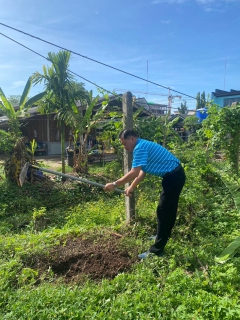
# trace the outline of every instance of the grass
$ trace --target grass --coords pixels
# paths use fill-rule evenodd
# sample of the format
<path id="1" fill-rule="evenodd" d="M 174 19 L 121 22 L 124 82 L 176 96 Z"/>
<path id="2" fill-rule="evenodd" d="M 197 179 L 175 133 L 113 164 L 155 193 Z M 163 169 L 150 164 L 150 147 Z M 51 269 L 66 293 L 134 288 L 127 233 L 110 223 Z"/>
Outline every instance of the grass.
<path id="1" fill-rule="evenodd" d="M 180 199 L 178 216 L 172 236 L 166 247 L 166 255 L 162 258 L 155 257 L 135 264 L 131 272 L 121 273 L 113 280 L 102 279 L 101 283 L 85 278 L 67 285 L 60 279 L 51 278 L 39 284 L 35 284 L 36 270 L 23 264 L 36 254 L 43 253 L 47 254 L 54 245 L 61 243 L 71 235 L 77 236 L 85 233 L 98 234 L 107 234 L 110 230 L 125 235 L 125 244 L 130 252 L 133 247 L 139 252 L 147 250 L 151 242 L 146 238 L 155 231 L 156 223 L 155 212 L 160 186 L 160 180 L 148 177 L 136 191 L 136 221 L 130 225 L 125 225 L 124 197 L 116 194 L 106 194 L 100 189 L 77 183 L 55 183 L 49 186 L 37 185 L 25 186 L 21 189 L 2 180 L 0 184 L 1 221 L 0 252 L 0 314 L 3 319 L 165 319 L 215 319 L 240 319 L 239 293 L 240 283 L 239 275 L 240 269 L 240 257 L 237 253 L 234 258 L 223 265 L 215 263 L 214 259 L 229 242 L 235 238 L 239 228 L 239 213 L 229 192 L 209 164 L 204 162 L 202 156 L 193 161 L 184 153 L 184 164 L 188 178 Z M 90 167 L 92 178 L 99 179 L 104 175 L 111 179 L 117 176 L 119 168 L 117 164 L 110 164 L 103 167 L 95 164 Z M 33 208 L 40 211 L 43 206 L 46 210 L 46 217 L 51 219 L 47 229 L 37 232 L 33 229 Z M 12 228 L 25 219 L 29 225 L 24 229 Z"/>

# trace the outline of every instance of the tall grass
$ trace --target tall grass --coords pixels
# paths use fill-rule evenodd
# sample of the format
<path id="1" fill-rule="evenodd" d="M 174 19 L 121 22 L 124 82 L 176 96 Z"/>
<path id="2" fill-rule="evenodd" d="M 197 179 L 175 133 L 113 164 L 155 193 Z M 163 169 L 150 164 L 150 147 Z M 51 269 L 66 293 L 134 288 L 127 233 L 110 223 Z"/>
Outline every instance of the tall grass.
<path id="1" fill-rule="evenodd" d="M 1 180 L 0 184 L 1 207 L 0 212 L 1 223 L 0 252 L 0 314 L 3 319 L 134 319 L 197 319 L 240 319 L 240 307 L 239 303 L 240 293 L 240 256 L 238 255 L 223 265 L 215 263 L 214 258 L 236 235 L 239 229 L 239 214 L 228 190 L 223 184 L 208 162 L 204 160 L 204 154 L 199 152 L 198 160 L 191 161 L 192 155 L 184 154 L 183 162 L 187 175 L 187 181 L 181 196 L 177 221 L 171 238 L 166 247 L 166 254 L 163 258 L 153 257 L 135 264 L 131 272 L 121 273 L 113 280 L 103 279 L 100 283 L 89 280 L 87 277 L 76 283 L 66 284 L 62 281 L 49 280 L 37 285 L 34 281 L 37 270 L 24 268 L 24 262 L 34 254 L 41 252 L 49 252 L 53 246 L 60 243 L 70 235 L 80 235 L 84 233 L 93 233 L 97 230 L 103 234 L 112 229 L 126 236 L 128 248 L 137 248 L 137 252 L 146 251 L 152 242 L 146 238 L 155 231 L 156 225 L 155 211 L 161 186 L 159 180 L 148 177 L 136 192 L 136 221 L 130 225 L 125 224 L 124 197 L 116 194 L 105 194 L 102 190 L 73 183 L 64 185 L 57 183 L 45 192 L 40 193 L 41 185 L 26 186 L 22 190 Z M 51 221 L 46 229 L 38 232 L 34 231 L 32 223 L 33 209 L 37 210 L 45 206 L 47 216 Z M 19 222 L 25 219 L 29 222 L 25 229 L 13 228 L 15 219 Z"/>

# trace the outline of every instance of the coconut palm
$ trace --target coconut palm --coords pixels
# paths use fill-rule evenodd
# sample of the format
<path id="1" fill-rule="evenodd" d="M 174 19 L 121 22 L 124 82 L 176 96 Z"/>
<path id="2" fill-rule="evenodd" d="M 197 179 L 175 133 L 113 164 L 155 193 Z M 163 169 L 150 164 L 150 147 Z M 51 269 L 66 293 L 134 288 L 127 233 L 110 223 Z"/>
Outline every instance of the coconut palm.
<path id="1" fill-rule="evenodd" d="M 67 51 L 61 51 L 57 53 L 48 53 L 48 59 L 53 65 L 50 67 L 43 66 L 43 74 L 36 72 L 32 75 L 33 82 L 35 85 L 43 82 L 45 91 L 48 93 L 45 102 L 46 113 L 55 112 L 56 114 L 56 119 L 59 119 L 60 124 L 61 138 L 61 148 L 62 168 L 62 172 L 65 173 L 65 118 L 70 118 L 76 111 L 76 101 L 86 99 L 86 92 L 82 84 L 76 84 L 74 81 L 74 77 L 68 69 L 71 56 L 71 53 Z"/>

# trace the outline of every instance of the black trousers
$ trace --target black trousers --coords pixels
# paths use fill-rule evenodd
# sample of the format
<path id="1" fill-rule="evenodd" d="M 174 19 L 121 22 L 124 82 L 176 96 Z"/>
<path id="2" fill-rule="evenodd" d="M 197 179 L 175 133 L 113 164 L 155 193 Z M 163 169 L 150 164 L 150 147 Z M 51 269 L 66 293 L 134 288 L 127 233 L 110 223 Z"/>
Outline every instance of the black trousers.
<path id="1" fill-rule="evenodd" d="M 171 232 L 176 220 L 177 211 L 179 198 L 180 194 L 185 182 L 186 177 L 185 176 L 184 169 L 180 166 L 178 170 L 174 172 L 168 174 L 163 177 L 162 184 L 162 192 L 161 192 L 159 204 L 157 208 L 157 236 L 154 244 L 150 247 L 149 251 L 158 255 L 162 253 L 167 242 L 171 236 Z"/>

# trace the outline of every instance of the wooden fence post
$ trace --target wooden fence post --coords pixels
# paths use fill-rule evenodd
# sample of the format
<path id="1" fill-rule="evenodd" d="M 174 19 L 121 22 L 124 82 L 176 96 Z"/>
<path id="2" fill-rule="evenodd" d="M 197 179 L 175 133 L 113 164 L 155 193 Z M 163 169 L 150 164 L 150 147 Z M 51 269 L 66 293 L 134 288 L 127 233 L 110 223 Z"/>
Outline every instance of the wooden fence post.
<path id="1" fill-rule="evenodd" d="M 132 98 L 132 93 L 130 92 L 126 92 L 123 96 L 122 108 L 123 112 L 123 129 L 133 129 L 133 119 Z M 127 223 L 130 223 L 135 217 L 135 202 L 134 195 L 131 196 L 133 197 L 125 197 L 126 218 Z M 124 175 L 131 170 L 132 158 L 132 153 L 130 153 L 126 150 L 124 148 Z M 128 184 L 124 184 L 126 189 L 129 185 L 129 183 L 127 183 Z"/>

